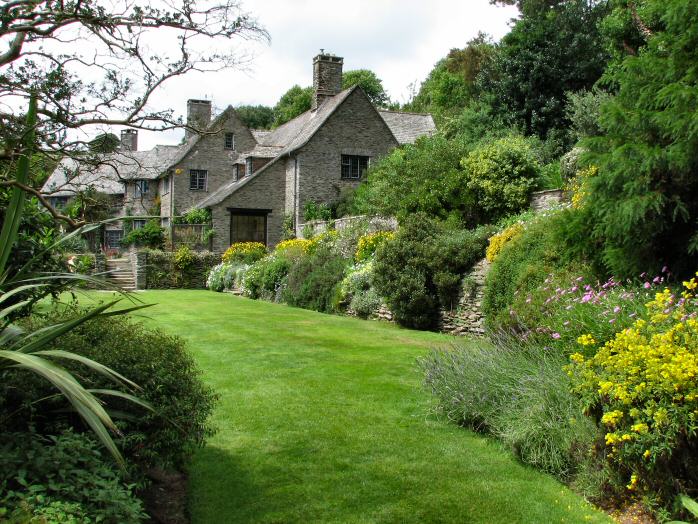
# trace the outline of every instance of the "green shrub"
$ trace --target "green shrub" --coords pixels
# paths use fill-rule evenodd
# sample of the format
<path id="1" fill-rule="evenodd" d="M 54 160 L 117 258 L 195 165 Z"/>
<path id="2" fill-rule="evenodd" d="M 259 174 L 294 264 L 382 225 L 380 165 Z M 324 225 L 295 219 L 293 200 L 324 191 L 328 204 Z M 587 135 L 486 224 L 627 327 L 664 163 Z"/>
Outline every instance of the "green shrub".
<path id="1" fill-rule="evenodd" d="M 509 136 L 481 144 L 463 159 L 461 163 L 466 172 L 466 186 L 476 206 L 478 216 L 475 224 L 492 223 L 506 216 L 520 212 L 528 206 L 531 193 L 539 183 L 540 168 L 529 140 L 519 136 Z"/>
<path id="2" fill-rule="evenodd" d="M 319 203 L 312 201 L 305 203 L 303 208 L 304 220 L 309 221 L 318 220 L 327 221 L 332 219 L 332 211 L 329 205 L 325 203 Z"/>
<path id="3" fill-rule="evenodd" d="M 291 262 L 285 257 L 273 254 L 258 261 L 248 268 L 243 279 L 244 294 L 250 298 L 256 299 L 260 298 L 268 300 L 277 300 L 277 296 L 285 280 L 291 266 Z"/>
<path id="4" fill-rule="evenodd" d="M 359 238 L 354 256 L 354 260 L 358 263 L 364 262 L 372 258 L 380 245 L 394 237 L 395 233 L 391 231 L 378 231 L 364 235 Z"/>
<path id="5" fill-rule="evenodd" d="M 456 300 L 464 274 L 479 260 L 484 257 L 488 238 L 495 229 L 488 227 L 471 230 L 451 230 L 419 213 L 405 221 L 393 239 L 383 244 L 376 253 L 374 280 L 378 294 L 384 297 L 396 320 L 403 325 L 420 329 L 434 327 L 438 319 L 440 305 L 450 308 Z"/>
<path id="6" fill-rule="evenodd" d="M 94 360 L 127 377 L 142 388 L 137 395 L 153 405 L 154 412 L 142 410 L 137 417 L 119 419 L 117 423 L 124 436 L 115 439 L 127 459 L 144 468 L 152 466 L 181 467 L 213 431 L 208 419 L 213 409 L 216 397 L 211 389 L 202 382 L 200 370 L 181 339 L 147 328 L 141 323 L 126 317 L 113 316 L 92 320 L 83 324 L 54 341 L 47 349 L 71 351 Z M 23 407 L 26 420 L 45 433 L 52 430 L 62 419 L 53 411 L 62 407 L 60 399 L 34 404 L 31 400 L 52 396 L 53 390 L 38 379 L 30 380 L 16 372 L 8 371 L 3 377 L 0 394 L 7 402 L 0 408 L 6 412 Z M 104 376 L 82 368 L 80 364 L 65 363 L 66 368 L 80 372 L 85 386 L 95 389 L 110 389 L 114 385 Z M 32 317 L 28 325 L 33 329 L 73 318 L 81 312 L 78 308 L 54 310 L 43 318 Z M 118 398 L 104 397 L 107 408 L 119 412 L 133 411 L 133 406 Z M 16 424 L 22 419 L 13 417 Z M 27 429 L 21 426 L 17 430 Z"/>
<path id="7" fill-rule="evenodd" d="M 67 430 L 57 436 L 45 438 L 31 433 L 2 434 L 0 438 L 0 505 L 16 518 L 25 513 L 38 518 L 30 522 L 72 523 L 101 522 L 107 524 L 138 523 L 146 518 L 139 498 L 134 497 L 132 485 L 127 485 L 110 457 L 103 457 L 100 446 L 87 435 Z"/>
<path id="8" fill-rule="evenodd" d="M 192 209 L 182 215 L 173 218 L 173 223 L 178 224 L 209 224 L 211 221 L 211 211 L 208 209 L 202 208 L 204 209 Z"/>
<path id="9" fill-rule="evenodd" d="M 331 246 L 320 244 L 312 253 L 297 260 L 290 268 L 287 279 L 287 285 L 282 294 L 283 298 L 289 305 L 328 313 L 337 309 L 338 288 L 344 276 L 347 261 L 339 255 L 333 252 Z"/>
<path id="10" fill-rule="evenodd" d="M 133 229 L 124 236 L 121 241 L 121 246 L 129 246 L 146 247 L 154 249 L 158 249 L 162 247 L 164 243 L 164 230 L 158 225 L 157 221 L 150 220 L 142 227 L 137 229 Z"/>
<path id="11" fill-rule="evenodd" d="M 381 307 L 383 300 L 373 286 L 373 262 L 369 261 L 351 267 L 342 281 L 339 288 L 339 301 L 343 306 L 347 306 L 357 314 L 361 318 L 367 318 L 374 314 Z"/>
<path id="12" fill-rule="evenodd" d="M 368 318 L 375 314 L 379 310 L 383 303 L 383 300 L 374 288 L 369 288 L 369 289 L 359 292 L 353 295 L 349 306 L 360 318 Z"/>
<path id="13" fill-rule="evenodd" d="M 582 414 L 582 403 L 570 392 L 571 382 L 562 369 L 565 359 L 550 353 L 528 347 L 483 343 L 478 346 L 436 350 L 418 362 L 425 375 L 425 385 L 437 398 L 439 410 L 454 422 L 494 435 L 526 463 L 564 479 L 573 473 L 583 459 L 595 436 L 594 425 Z"/>

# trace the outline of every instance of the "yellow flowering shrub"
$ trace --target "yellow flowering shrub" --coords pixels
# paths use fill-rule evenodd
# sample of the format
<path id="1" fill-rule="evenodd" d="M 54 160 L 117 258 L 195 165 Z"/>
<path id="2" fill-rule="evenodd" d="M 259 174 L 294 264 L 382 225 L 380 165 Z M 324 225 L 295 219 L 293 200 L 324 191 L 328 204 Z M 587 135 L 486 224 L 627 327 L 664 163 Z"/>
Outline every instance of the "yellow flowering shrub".
<path id="1" fill-rule="evenodd" d="M 571 199 L 572 207 L 577 209 L 583 206 L 589 192 L 588 187 L 588 180 L 598 174 L 598 167 L 594 166 L 590 166 L 577 172 L 576 176 L 568 183 L 565 189 L 571 194 Z"/>
<path id="2" fill-rule="evenodd" d="M 326 245 L 330 245 L 334 244 L 337 240 L 339 236 L 338 232 L 335 230 L 327 230 L 309 240 L 308 243 L 306 253 L 314 253 L 319 246 Z"/>
<path id="3" fill-rule="evenodd" d="M 356 262 L 359 263 L 369 260 L 381 244 L 395 237 L 395 233 L 391 231 L 380 231 L 361 236 L 359 239 L 354 257 Z"/>
<path id="4" fill-rule="evenodd" d="M 239 262 L 247 264 L 251 264 L 264 257 L 267 253 L 266 247 L 264 244 L 257 242 L 242 242 L 232 244 L 225 252 L 222 257 L 222 261 L 226 263 L 235 262 Z"/>
<path id="5" fill-rule="evenodd" d="M 311 245 L 311 241 L 306 239 L 288 239 L 290 240 L 285 240 L 276 245 L 275 250 L 276 254 L 287 255 L 299 255 L 307 253 L 310 245 Z"/>
<path id="6" fill-rule="evenodd" d="M 489 262 L 493 262 L 497 257 L 505 244 L 521 234 L 524 230 L 523 224 L 517 222 L 505 229 L 501 232 L 493 236 L 489 240 L 489 244 L 486 251 L 486 257 Z"/>
<path id="7" fill-rule="evenodd" d="M 675 294 L 668 288 L 656 293 L 654 299 L 647 303 L 644 315 L 598 348 L 594 356 L 584 357 L 587 347 L 596 343 L 589 334 L 578 337 L 581 352 L 573 354 L 567 370 L 573 380 L 575 389 L 585 401 L 589 413 L 598 414 L 610 457 L 631 479 L 627 487 L 632 490 L 649 490 L 668 496 L 678 485 L 685 489 L 697 487 L 695 468 L 686 462 L 688 456 L 696 458 L 698 447 L 698 341 L 698 300 L 696 296 L 697 282 L 695 278 L 683 283 L 684 293 Z"/>

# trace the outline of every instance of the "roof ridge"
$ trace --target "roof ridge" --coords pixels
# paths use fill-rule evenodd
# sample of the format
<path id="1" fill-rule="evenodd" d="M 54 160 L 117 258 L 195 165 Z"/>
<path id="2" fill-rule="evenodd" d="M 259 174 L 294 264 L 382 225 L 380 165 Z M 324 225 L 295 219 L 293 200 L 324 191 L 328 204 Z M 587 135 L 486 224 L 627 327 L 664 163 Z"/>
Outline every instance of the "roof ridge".
<path id="1" fill-rule="evenodd" d="M 405 114 L 417 115 L 422 116 L 433 116 L 431 113 L 427 112 L 421 112 L 405 111 L 397 110 L 383 109 L 377 108 L 377 111 L 383 113 Z"/>

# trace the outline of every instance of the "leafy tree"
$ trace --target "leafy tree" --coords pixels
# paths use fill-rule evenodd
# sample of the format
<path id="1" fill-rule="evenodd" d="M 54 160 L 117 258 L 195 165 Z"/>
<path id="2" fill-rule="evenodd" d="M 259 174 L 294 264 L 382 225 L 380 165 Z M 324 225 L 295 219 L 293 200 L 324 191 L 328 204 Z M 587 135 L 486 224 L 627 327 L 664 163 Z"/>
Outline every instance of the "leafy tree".
<path id="1" fill-rule="evenodd" d="M 372 167 L 365 182 L 359 186 L 353 200 L 354 212 L 361 214 L 376 214 L 396 216 L 401 219 L 418 212 L 461 226 L 473 226 L 498 220 L 505 215 L 517 212 L 527 205 L 530 193 L 539 181 L 540 169 L 533 141 L 519 136 L 491 138 L 475 144 L 459 136 L 450 140 L 440 135 L 418 140 L 416 144 L 396 150 Z"/>
<path id="2" fill-rule="evenodd" d="M 693 0 L 651 0 L 654 6 L 663 10 L 661 21 L 663 29 L 654 33 L 639 54 L 626 56 L 620 65 L 609 72 L 608 80 L 618 85 L 618 93 L 601 108 L 601 123 L 605 133 L 601 137 L 590 139 L 585 144 L 593 152 L 588 160 L 598 166 L 599 174 L 589 180 L 591 194 L 588 199 L 593 218 L 593 230 L 596 236 L 604 240 L 603 258 L 609 270 L 617 274 L 628 275 L 658 267 L 665 261 L 677 272 L 695 272 L 695 258 L 698 248 L 698 126 L 696 109 L 698 102 L 698 6 Z"/>
<path id="3" fill-rule="evenodd" d="M 438 62 L 427 78 L 422 84 L 419 91 L 413 100 L 406 105 L 406 109 L 417 111 L 432 112 L 438 114 L 443 112 L 466 107 L 477 94 L 476 80 L 484 65 L 492 58 L 494 51 L 494 46 L 489 36 L 481 32 L 477 37 L 467 43 L 463 49 L 452 49 L 445 58 Z"/>
<path id="4" fill-rule="evenodd" d="M 120 145 L 120 140 L 118 136 L 112 133 L 102 133 L 89 142 L 89 150 L 94 153 L 112 153 L 118 150 Z"/>
<path id="5" fill-rule="evenodd" d="M 374 72 L 366 69 L 360 69 L 343 72 L 342 85 L 343 90 L 357 85 L 360 86 L 375 106 L 379 107 L 386 107 L 390 101 L 389 97 L 384 88 L 381 81 Z"/>
<path id="6" fill-rule="evenodd" d="M 35 154 L 56 162 L 67 156 L 85 164 L 93 156 L 84 154 L 89 148 L 84 137 L 94 136 L 105 128 L 116 125 L 149 130 L 166 130 L 185 125 L 170 111 L 150 110 L 152 98 L 167 81 L 194 71 L 215 71 L 235 65 L 238 61 L 229 40 L 236 38 L 264 39 L 268 35 L 232 0 L 208 4 L 198 0 L 176 0 L 165 5 L 152 6 L 143 0 L 85 0 L 77 2 L 58 2 L 54 0 L 17 0 L 0 4 L 0 39 L 3 43 L 0 59 L 0 160 L 14 164 L 23 152 L 23 117 L 28 99 L 33 94 L 39 101 L 34 145 Z M 9 169 L 0 172 L 0 186 L 17 187 Z M 25 184 L 24 191 L 33 193 L 45 206 L 50 207 L 46 200 L 42 200 L 37 187 Z M 155 53 L 151 45 L 155 36 L 165 51 Z M 65 220 L 76 225 L 68 216 Z"/>
<path id="7" fill-rule="evenodd" d="M 274 119 L 273 126 L 277 127 L 289 121 L 303 113 L 311 109 L 313 93 L 313 88 L 309 87 L 303 88 L 298 85 L 295 85 L 283 94 L 279 101 L 273 109 Z"/>
<path id="8" fill-rule="evenodd" d="M 246 126 L 251 129 L 270 129 L 274 122 L 274 108 L 261 105 L 252 106 L 252 105 L 238 106 L 235 111 Z"/>
<path id="9" fill-rule="evenodd" d="M 555 2 L 540 9 L 524 8 L 523 15 L 499 44 L 495 58 L 486 66 L 481 77 L 481 87 L 491 94 L 490 100 L 499 114 L 512 116 L 515 123 L 527 134 L 534 134 L 542 139 L 555 138 L 563 149 L 569 145 L 563 134 L 569 123 L 565 115 L 566 93 L 591 88 L 603 73 L 608 59 L 598 28 L 599 21 L 607 14 L 606 4 L 591 2 L 587 0 L 569 0 L 562 2 Z"/>

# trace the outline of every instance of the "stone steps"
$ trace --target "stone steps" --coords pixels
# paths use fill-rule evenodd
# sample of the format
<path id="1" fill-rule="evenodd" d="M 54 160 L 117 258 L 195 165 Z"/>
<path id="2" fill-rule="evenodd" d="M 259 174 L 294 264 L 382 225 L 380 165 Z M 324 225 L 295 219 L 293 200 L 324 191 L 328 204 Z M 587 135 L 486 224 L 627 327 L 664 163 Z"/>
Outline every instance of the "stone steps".
<path id="1" fill-rule="evenodd" d="M 125 259 L 108 259 L 106 262 L 106 272 L 105 279 L 109 282 L 125 290 L 135 290 L 136 288 L 130 261 L 124 258 Z"/>

